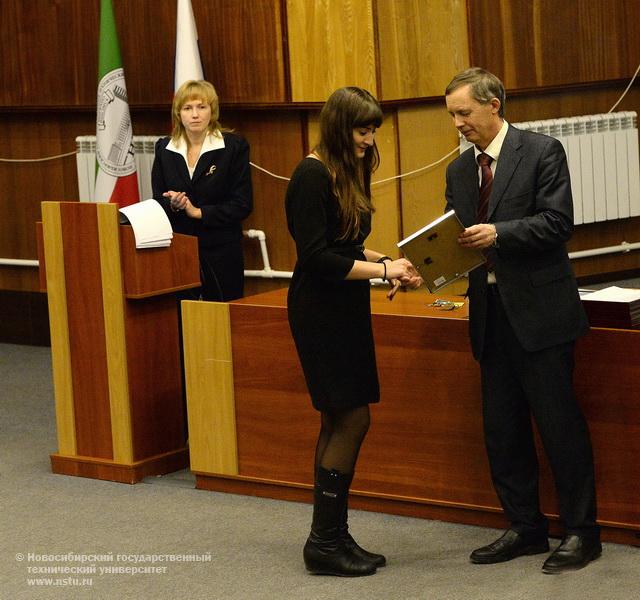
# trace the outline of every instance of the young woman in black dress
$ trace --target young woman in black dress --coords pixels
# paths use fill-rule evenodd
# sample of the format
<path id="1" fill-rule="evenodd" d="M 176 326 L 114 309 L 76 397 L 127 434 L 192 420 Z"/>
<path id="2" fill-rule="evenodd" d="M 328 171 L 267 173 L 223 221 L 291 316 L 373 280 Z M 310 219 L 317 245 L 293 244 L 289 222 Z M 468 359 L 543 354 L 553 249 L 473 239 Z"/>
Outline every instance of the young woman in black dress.
<path id="1" fill-rule="evenodd" d="M 321 425 L 316 447 L 314 509 L 311 531 L 303 552 L 306 569 L 313 573 L 346 576 L 370 575 L 386 563 L 385 557 L 362 549 L 349 534 L 347 522 L 347 497 L 360 447 L 370 424 L 369 404 L 379 402 L 379 388 L 371 323 L 369 278 L 381 278 L 415 288 L 421 281 L 413 266 L 405 259 L 394 260 L 363 246 L 371 228 L 371 175 L 380 161 L 374 138 L 384 116 L 379 104 L 369 92 L 353 86 L 336 90 L 326 102 L 320 114 L 320 142 L 309 156 L 302 160 L 293 174 L 286 195 L 286 211 L 289 230 L 296 243 L 297 261 L 288 294 L 289 322 L 313 405 L 321 414 Z"/>

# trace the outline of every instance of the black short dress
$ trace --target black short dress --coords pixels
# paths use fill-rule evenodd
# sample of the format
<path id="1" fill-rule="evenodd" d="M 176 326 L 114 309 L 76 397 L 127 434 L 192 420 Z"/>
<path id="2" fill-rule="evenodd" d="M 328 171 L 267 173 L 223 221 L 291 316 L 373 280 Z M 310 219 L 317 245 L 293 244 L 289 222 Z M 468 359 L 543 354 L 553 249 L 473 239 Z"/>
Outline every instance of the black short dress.
<path id="1" fill-rule="evenodd" d="M 379 401 L 379 387 L 370 312 L 370 284 L 368 280 L 344 280 L 356 260 L 365 260 L 363 243 L 371 228 L 370 215 L 362 219 L 357 240 L 338 240 L 340 225 L 337 200 L 331 189 L 330 176 L 324 164 L 317 159 L 304 158 L 294 172 L 287 190 L 285 205 L 289 230 L 296 243 L 298 257 L 288 294 L 288 312 L 289 322 L 313 405 L 319 411 L 347 410 Z"/>

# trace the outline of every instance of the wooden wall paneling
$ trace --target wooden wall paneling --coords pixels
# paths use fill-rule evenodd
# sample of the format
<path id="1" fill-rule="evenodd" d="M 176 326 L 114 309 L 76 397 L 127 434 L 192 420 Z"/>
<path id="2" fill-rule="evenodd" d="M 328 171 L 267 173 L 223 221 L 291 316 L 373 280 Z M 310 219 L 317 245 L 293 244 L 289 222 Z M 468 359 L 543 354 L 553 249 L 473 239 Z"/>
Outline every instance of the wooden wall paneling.
<path id="1" fill-rule="evenodd" d="M 398 108 L 399 147 L 400 165 L 402 173 L 407 173 L 428 165 L 440 159 L 457 146 L 457 134 L 443 103 Z M 443 213 L 445 204 L 444 198 L 446 165 L 458 155 L 454 154 L 449 160 L 429 169 L 401 179 L 403 236 L 409 235 Z"/>
<path id="2" fill-rule="evenodd" d="M 0 106 L 28 106 L 95 106 L 97 82 L 100 3 L 81 0 L 66 0 L 58 3 L 47 0 L 34 0 L 26 3 L 19 0 L 5 0 L 0 5 L 0 44 L 3 50 L 3 78 L 6 83 L 0 92 Z M 171 99 L 173 88 L 173 67 L 175 50 L 176 2 L 157 2 L 153 0 L 112 0 L 128 94 L 130 103 L 155 103 Z M 201 42 L 208 29 L 204 14 L 198 20 Z M 194 13 L 198 4 L 194 2 Z"/>
<path id="3" fill-rule="evenodd" d="M 562 0 L 548 0 L 537 2 L 526 0 L 474 0 L 468 4 L 470 63 L 487 68 L 503 79 L 507 88 L 518 89 L 612 80 L 630 77 L 635 70 L 640 52 L 640 39 L 637 34 L 637 23 L 640 16 L 640 7 L 636 0 L 576 0 L 569 2 Z"/>
<path id="4" fill-rule="evenodd" d="M 176 36 L 176 23 L 177 1 L 161 2 L 154 0 L 137 0 L 133 2 L 126 0 L 113 0 L 113 8 L 120 45 L 128 98 L 130 105 L 168 103 L 172 100 L 174 88 L 174 71 Z M 199 36 L 202 62 L 207 65 L 207 58 L 202 51 L 202 43 L 207 34 L 209 24 L 199 15 L 195 15 L 197 2 L 193 1 L 193 7 Z M 95 80 L 92 84 L 92 97 L 91 104 L 95 105 L 95 100 L 97 81 L 97 64 L 98 56 L 96 51 L 95 62 L 91 65 Z M 140 135 L 135 126 L 133 121 L 133 134 Z M 99 35 L 96 31 L 96 49 Z"/>
<path id="5" fill-rule="evenodd" d="M 93 106 L 96 100 L 99 28 L 99 2 L 36 0 L 26 3 L 16 0 L 8 0 L 0 5 L 0 43 L 3 49 L 3 77 L 7 83 L 0 92 L 0 106 Z M 211 79 L 225 101 L 264 102 L 283 102 L 287 100 L 282 24 L 281 0 L 248 1 L 193 0 L 192 4 L 197 27 L 205 76 Z M 154 104 L 171 100 L 173 89 L 176 19 L 176 2 L 157 2 L 153 0 L 114 0 L 113 5 L 129 99 L 132 104 Z"/>
<path id="6" fill-rule="evenodd" d="M 30 162 L 0 162 L 0 188 L 9 191 L 0 197 L 0 209 L 5 216 L 0 222 L 0 258 L 37 259 L 35 223 L 41 219 L 41 201 L 66 201 L 78 199 L 76 160 L 75 155 L 43 161 L 33 162 L 29 160 L 55 156 L 75 151 L 75 136 L 87 132 L 87 127 L 92 127 L 95 133 L 95 114 L 91 115 L 58 112 L 52 113 L 0 113 L 0 123 L 6 135 L 0 157 Z M 0 289 L 38 290 L 37 269 L 33 267 L 12 267 L 0 266 Z"/>
<path id="7" fill-rule="evenodd" d="M 314 0 L 287 0 L 287 33 L 289 44 L 289 52 L 292 101 L 297 102 L 323 102 L 337 88 L 348 85 L 356 85 L 377 94 L 376 65 L 372 0 L 327 0 L 321 3 Z"/>
<path id="8" fill-rule="evenodd" d="M 63 158 L 36 162 L 0 162 L 0 184 L 4 190 L 12 190 L 0 200 L 0 208 L 6 216 L 0 224 L 0 256 L 7 258 L 36 259 L 37 253 L 35 234 L 35 223 L 41 219 L 40 203 L 45 200 L 72 200 L 77 198 L 76 171 L 75 155 Z M 6 116 L 0 120 L 6 133 L 1 156 L 15 160 L 41 158 L 58 155 L 75 150 L 75 142 L 64 134 L 65 120 L 42 118 L 33 114 Z"/>
<path id="9" fill-rule="evenodd" d="M 284 17 L 281 11 L 281 0 L 236 0 L 232 2 L 225 0 L 191 0 L 198 30 L 200 47 L 205 77 L 214 84 L 223 103 L 271 103 L 286 102 L 288 98 L 287 88 L 283 24 Z"/>
<path id="10" fill-rule="evenodd" d="M 376 25 L 378 37 L 378 59 L 380 66 L 380 99 L 387 100 L 441 95 L 454 74 L 469 66 L 467 35 L 466 0 L 438 0 L 426 2 L 422 0 L 376 0 Z"/>
<path id="11" fill-rule="evenodd" d="M 0 48 L 2 52 L 4 81 L 9 82 L 0 89 L 0 106 L 95 106 L 98 66 L 100 3 L 81 0 L 67 0 L 63 2 L 7 0 L 0 4 Z M 169 97 L 173 89 L 173 65 L 175 49 L 176 2 L 167 2 L 114 0 L 113 7 L 129 98 L 133 102 L 157 102 L 158 98 Z"/>
<path id="12" fill-rule="evenodd" d="M 505 116 L 509 122 L 513 123 L 527 121 L 606 113 L 613 107 L 628 84 L 628 80 L 603 87 L 571 89 L 553 91 L 541 89 L 529 91 L 525 93 L 515 91 L 511 92 L 507 91 L 505 111 Z M 636 80 L 633 86 L 614 111 L 633 111 L 640 112 L 640 81 Z"/>
<path id="13" fill-rule="evenodd" d="M 38 292 L 5 290 L 0 288 L 0 343 L 21 344 L 40 346 L 51 346 L 48 306 L 47 294 Z"/>
<path id="14" fill-rule="evenodd" d="M 249 0 L 192 0 L 192 6 L 198 32 L 200 53 L 205 78 L 213 82 L 222 103 L 281 103 L 288 101 L 285 55 L 281 8 L 282 0 L 263 0 L 256 2 Z M 157 2 L 153 0 L 138 0 L 134 3 L 118 0 L 114 5 L 129 98 L 132 104 L 155 104 L 172 101 L 176 31 L 176 2 Z"/>
<path id="15" fill-rule="evenodd" d="M 458 135 L 442 101 L 442 103 L 398 108 L 399 164 L 403 174 L 436 162 L 458 146 Z M 402 238 L 408 236 L 442 214 L 445 208 L 445 187 L 446 166 L 459 155 L 457 151 L 451 158 L 434 167 L 402 179 L 401 184 Z M 466 279 L 447 286 L 446 294 L 461 294 L 467 289 Z"/>
<path id="16" fill-rule="evenodd" d="M 297 111 L 279 112 L 275 114 L 271 111 L 235 111 L 231 110 L 221 113 L 222 124 L 233 127 L 236 132 L 246 137 L 250 145 L 251 161 L 276 175 L 289 178 L 299 161 L 303 158 L 305 145 L 303 134 L 305 123 L 304 115 Z M 257 229 L 265 232 L 270 264 L 273 270 L 292 271 L 296 260 L 295 247 L 287 229 L 284 202 L 288 181 L 275 178 L 270 175 L 252 167 L 252 179 L 254 194 L 254 211 L 243 224 L 243 229 Z M 263 263 L 258 240 L 245 238 L 246 269 L 262 269 Z"/>
<path id="17" fill-rule="evenodd" d="M 366 243 L 367 247 L 396 258 L 399 254 L 397 243 L 401 239 L 400 185 L 399 180 L 395 179 L 378 184 L 375 182 L 399 175 L 398 153 L 397 124 L 395 111 L 387 111 L 383 122 L 376 134 L 376 140 L 381 160 L 378 170 L 372 176 L 372 196 L 375 210 L 372 221 L 372 231 Z"/>
<path id="18" fill-rule="evenodd" d="M 406 173 L 425 166 L 438 160 L 458 146 L 458 135 L 443 103 L 413 107 L 402 107 L 398 109 L 398 124 L 400 147 L 399 151 L 401 172 Z M 444 198 L 446 165 L 458 155 L 454 154 L 450 159 L 428 170 L 403 178 L 401 183 L 402 195 L 402 208 L 403 236 L 409 235 L 443 213 L 445 206 Z"/>
<path id="19" fill-rule="evenodd" d="M 4 290 L 23 291 L 29 291 L 34 292 L 38 290 L 39 286 L 39 281 L 37 268 L 33 267 L 27 267 L 0 265 L 0 289 Z M 5 255 L 3 258 L 7 258 Z"/>
<path id="20" fill-rule="evenodd" d="M 0 91 L 0 106 L 58 106 L 87 104 L 95 100 L 96 91 L 99 3 L 80 0 L 69 0 L 62 2 L 52 2 L 48 0 L 35 0 L 28 2 L 17 0 L 5 0 L 0 5 L 0 43 L 3 59 L 2 63 L 3 85 Z"/>

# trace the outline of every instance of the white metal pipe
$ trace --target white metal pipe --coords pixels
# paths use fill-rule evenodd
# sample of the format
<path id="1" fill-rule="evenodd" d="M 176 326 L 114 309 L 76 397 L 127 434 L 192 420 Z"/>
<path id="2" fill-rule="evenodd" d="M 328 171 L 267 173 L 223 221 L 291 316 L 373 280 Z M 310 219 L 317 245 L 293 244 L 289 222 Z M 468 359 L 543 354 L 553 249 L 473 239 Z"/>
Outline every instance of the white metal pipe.
<path id="1" fill-rule="evenodd" d="M 291 279 L 293 273 L 288 271 L 278 271 L 269 269 L 269 270 L 264 269 L 262 270 L 245 270 L 244 273 L 245 277 L 277 278 L 287 279 Z"/>
<path id="2" fill-rule="evenodd" d="M 624 253 L 640 249 L 640 242 L 630 243 L 624 241 L 618 245 L 573 252 L 569 253 L 569 258 L 573 260 L 588 257 L 607 254 Z"/>
<path id="3" fill-rule="evenodd" d="M 18 259 L 0 258 L 0 265 L 13 266 L 39 267 L 39 260 Z"/>
<path id="4" fill-rule="evenodd" d="M 266 236 L 263 230 L 259 230 L 251 229 L 243 232 L 247 237 L 259 240 L 260 246 L 263 262 L 263 271 L 270 271 L 271 269 L 269 261 L 267 249 L 266 244 Z"/>
<path id="5" fill-rule="evenodd" d="M 263 231 L 257 230 L 248 230 L 247 235 L 249 237 L 258 239 L 260 242 L 262 255 L 265 266 L 263 270 L 245 270 L 245 276 L 252 277 L 277 278 L 292 278 L 292 272 L 288 271 L 277 271 L 270 268 L 268 256 L 266 248 L 266 237 Z M 620 253 L 625 253 L 636 250 L 640 250 L 640 242 L 630 243 L 624 241 L 620 244 L 615 246 L 611 246 L 573 252 L 569 253 L 569 258 L 573 260 L 600 255 Z M 39 267 L 39 260 L 22 259 L 0 258 L 0 266 Z"/>

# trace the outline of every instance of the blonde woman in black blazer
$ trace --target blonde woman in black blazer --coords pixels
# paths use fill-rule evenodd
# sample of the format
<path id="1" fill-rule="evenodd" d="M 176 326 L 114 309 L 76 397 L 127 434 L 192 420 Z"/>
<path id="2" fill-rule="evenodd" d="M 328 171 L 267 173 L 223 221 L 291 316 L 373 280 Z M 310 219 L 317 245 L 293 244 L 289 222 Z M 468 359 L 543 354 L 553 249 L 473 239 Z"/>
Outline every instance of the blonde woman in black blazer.
<path id="1" fill-rule="evenodd" d="M 203 299 L 225 301 L 243 297 L 244 265 L 242 247 L 242 222 L 252 211 L 252 187 L 249 159 L 249 145 L 242 137 L 222 129 L 218 121 L 219 113 L 218 97 L 212 85 L 205 81 L 187 81 L 176 91 L 172 108 L 173 131 L 171 137 L 162 138 L 156 143 L 152 177 L 153 196 L 165 208 L 175 232 L 198 236 Z"/>

